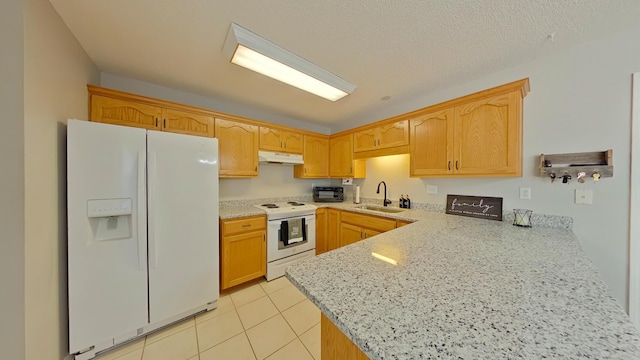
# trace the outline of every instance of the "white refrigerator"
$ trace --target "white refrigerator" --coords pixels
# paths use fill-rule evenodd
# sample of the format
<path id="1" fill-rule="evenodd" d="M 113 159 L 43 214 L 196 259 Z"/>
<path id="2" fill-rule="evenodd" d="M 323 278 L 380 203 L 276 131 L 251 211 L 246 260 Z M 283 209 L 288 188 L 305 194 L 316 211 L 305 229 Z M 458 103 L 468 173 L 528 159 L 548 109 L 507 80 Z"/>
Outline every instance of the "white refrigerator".
<path id="1" fill-rule="evenodd" d="M 98 353 L 198 312 L 216 308 L 219 294 L 218 182 L 218 143 L 216 139 L 69 119 L 67 129 L 68 283 L 69 327 L 69 348 L 78 360 L 92 358 Z"/>

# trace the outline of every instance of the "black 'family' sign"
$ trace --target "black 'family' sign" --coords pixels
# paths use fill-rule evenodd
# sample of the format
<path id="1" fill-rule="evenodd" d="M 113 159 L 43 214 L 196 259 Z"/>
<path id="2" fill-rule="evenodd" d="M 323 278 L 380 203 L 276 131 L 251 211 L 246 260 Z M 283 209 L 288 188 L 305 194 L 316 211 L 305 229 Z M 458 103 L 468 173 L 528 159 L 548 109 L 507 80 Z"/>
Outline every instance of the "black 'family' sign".
<path id="1" fill-rule="evenodd" d="M 455 215 L 482 218 L 492 220 L 502 221 L 503 212 L 502 211 L 503 198 L 495 197 L 463 196 L 465 195 L 449 195 L 448 193 L 447 198 L 446 213 Z"/>

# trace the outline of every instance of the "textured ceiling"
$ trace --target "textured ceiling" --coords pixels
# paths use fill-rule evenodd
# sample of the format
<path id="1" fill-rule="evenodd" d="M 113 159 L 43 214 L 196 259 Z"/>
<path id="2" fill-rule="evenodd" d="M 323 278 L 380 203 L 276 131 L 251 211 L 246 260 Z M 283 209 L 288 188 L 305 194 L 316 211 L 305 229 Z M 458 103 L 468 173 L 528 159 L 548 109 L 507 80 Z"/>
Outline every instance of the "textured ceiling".
<path id="1" fill-rule="evenodd" d="M 371 0 L 226 0 L 49 0 L 101 71 L 219 99 L 233 101 L 292 118 L 329 126 L 358 117 L 385 104 L 379 99 L 389 95 L 394 103 L 468 81 L 499 70 L 510 67 L 637 25 L 640 14 L 640 1 L 636 0 Z M 258 34 L 357 85 L 355 93 L 335 102 L 330 102 L 231 64 L 222 54 L 222 46 L 232 21 Z"/>

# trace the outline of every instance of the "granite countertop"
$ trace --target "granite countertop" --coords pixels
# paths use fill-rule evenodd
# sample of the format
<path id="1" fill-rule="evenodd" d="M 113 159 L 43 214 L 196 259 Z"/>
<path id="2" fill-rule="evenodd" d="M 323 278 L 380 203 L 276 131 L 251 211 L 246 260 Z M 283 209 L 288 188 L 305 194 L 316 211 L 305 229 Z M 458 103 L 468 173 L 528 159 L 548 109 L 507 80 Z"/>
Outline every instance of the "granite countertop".
<path id="1" fill-rule="evenodd" d="M 289 267 L 286 275 L 331 321 L 372 359 L 538 359 L 543 358 L 640 359 L 640 336 L 628 317 L 608 292 L 596 269 L 583 252 L 573 232 L 569 229 L 543 227 L 519 228 L 508 223 L 461 217 L 426 211 L 409 210 L 389 217 L 402 217 L 417 222 L 321 255 Z M 373 252 L 398 261 L 394 265 L 372 257 Z M 333 207 L 353 210 L 353 203 Z"/>

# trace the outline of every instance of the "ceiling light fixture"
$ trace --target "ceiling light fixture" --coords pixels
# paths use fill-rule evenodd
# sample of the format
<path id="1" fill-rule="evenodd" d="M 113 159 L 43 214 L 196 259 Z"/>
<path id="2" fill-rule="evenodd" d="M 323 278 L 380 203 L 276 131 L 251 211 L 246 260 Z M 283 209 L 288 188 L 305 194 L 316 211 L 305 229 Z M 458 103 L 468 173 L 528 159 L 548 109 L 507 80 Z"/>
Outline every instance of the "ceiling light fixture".
<path id="1" fill-rule="evenodd" d="M 292 53 L 282 48 L 246 29 L 232 22 L 222 51 L 233 63 L 329 100 L 335 101 L 353 92 L 356 86 Z"/>

